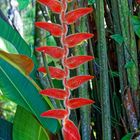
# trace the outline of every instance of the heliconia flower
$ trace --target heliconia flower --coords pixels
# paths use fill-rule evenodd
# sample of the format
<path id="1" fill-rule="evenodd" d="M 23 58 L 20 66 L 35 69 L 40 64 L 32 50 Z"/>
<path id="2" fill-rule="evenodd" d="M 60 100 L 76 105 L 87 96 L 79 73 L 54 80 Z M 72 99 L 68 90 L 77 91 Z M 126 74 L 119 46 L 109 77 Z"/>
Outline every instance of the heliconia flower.
<path id="1" fill-rule="evenodd" d="M 47 6 L 54 12 L 58 14 L 60 14 L 60 13 L 62 9 L 62 5 L 60 1 L 56 0 L 37 0 L 38 2 L 43 4 Z"/>
<path id="2" fill-rule="evenodd" d="M 67 24 L 71 24 L 75 22 L 81 17 L 86 15 L 93 11 L 93 9 L 91 8 L 79 8 L 75 10 L 73 10 L 69 12 L 65 15 L 66 22 Z"/>
<path id="3" fill-rule="evenodd" d="M 45 46 L 40 47 L 36 48 L 36 51 L 42 52 L 46 53 L 52 57 L 57 59 L 61 59 L 62 58 L 64 53 L 64 49 L 63 49 L 59 47 Z"/>
<path id="4" fill-rule="evenodd" d="M 47 117 L 57 119 L 64 119 L 64 118 L 68 113 L 66 110 L 62 109 L 53 109 L 55 110 L 50 110 L 41 114 L 42 117 Z"/>
<path id="5" fill-rule="evenodd" d="M 64 99 L 67 95 L 66 91 L 61 89 L 51 88 L 50 88 L 40 91 L 40 94 L 53 98 L 61 100 L 65 100 Z"/>
<path id="6" fill-rule="evenodd" d="M 50 66 L 49 65 L 49 69 L 50 75 L 51 77 L 56 79 L 61 80 L 64 78 L 65 72 L 61 69 L 56 67 Z M 46 68 L 45 67 L 42 67 L 38 68 L 39 73 L 40 72 L 47 73 L 46 70 Z"/>
<path id="7" fill-rule="evenodd" d="M 68 120 L 66 120 L 63 125 L 63 127 L 62 131 L 64 138 L 64 140 L 81 140 L 79 130 L 78 129 L 72 121 Z"/>
<path id="8" fill-rule="evenodd" d="M 61 36 L 62 30 L 62 29 L 61 25 L 52 23 L 44 22 L 36 22 L 35 25 L 36 26 L 50 32 L 53 36 L 57 37 Z"/>
<path id="9" fill-rule="evenodd" d="M 67 65 L 69 69 L 73 69 L 76 68 L 82 64 L 84 64 L 84 63 L 92 60 L 93 59 L 95 58 L 92 56 L 71 56 L 73 57 L 69 57 L 66 61 L 65 64 Z"/>
<path id="10" fill-rule="evenodd" d="M 82 76 L 77 76 L 70 78 L 67 82 L 66 86 L 71 89 L 75 89 L 79 87 L 80 86 L 82 86 L 80 85 L 88 81 L 89 80 L 93 79 L 94 77 L 95 76 L 85 75 L 80 75 Z"/>
<path id="11" fill-rule="evenodd" d="M 70 109 L 74 109 L 87 105 L 94 103 L 94 101 L 89 99 L 81 98 L 72 98 L 71 100 L 69 95 L 71 90 L 78 88 L 82 84 L 94 78 L 94 76 L 86 75 L 74 76 L 76 77 L 69 78 L 69 74 L 70 69 L 73 69 L 93 59 L 95 57 L 91 56 L 77 56 L 69 57 L 68 59 L 68 48 L 72 48 L 78 45 L 84 41 L 93 37 L 93 34 L 87 33 L 78 33 L 66 36 L 68 29 L 68 25 L 75 23 L 78 19 L 90 13 L 94 9 L 90 8 L 79 8 L 75 10 L 66 13 L 67 9 L 67 3 L 73 1 L 71 0 L 36 0 L 39 2 L 47 6 L 54 12 L 61 15 L 59 17 L 61 21 L 61 25 L 52 23 L 42 22 L 37 22 L 34 24 L 38 27 L 48 31 L 54 36 L 56 37 L 60 37 L 61 41 L 62 48 L 50 46 L 43 46 L 36 48 L 36 51 L 43 52 L 43 55 L 47 54 L 54 58 L 58 59 L 62 59 L 62 64 L 64 68 L 64 70 L 55 67 L 49 66 L 47 72 L 45 67 L 42 67 L 37 70 L 44 73 L 49 72 L 51 77 L 51 78 L 55 78 L 59 80 L 63 80 L 64 89 L 50 88 L 40 91 L 40 94 L 47 96 L 54 99 L 63 100 L 64 105 L 64 109 L 55 109 L 47 111 L 41 114 L 42 117 L 46 117 L 58 119 L 61 119 L 63 124 L 62 129 L 64 140 L 81 140 L 80 134 L 78 129 L 75 125 L 71 120 L 69 120 L 70 113 Z"/>
<path id="12" fill-rule="evenodd" d="M 74 99 L 70 99 L 68 102 L 68 107 L 69 105 L 70 109 L 74 109 L 79 108 L 83 106 L 88 105 L 94 103 L 94 101 L 89 99 L 83 98 L 72 98 Z"/>
<path id="13" fill-rule="evenodd" d="M 93 37 L 93 34 L 87 33 L 76 33 L 78 34 L 73 34 L 66 37 L 65 41 L 69 48 L 75 47 L 77 45 L 85 40 L 89 39 Z"/>

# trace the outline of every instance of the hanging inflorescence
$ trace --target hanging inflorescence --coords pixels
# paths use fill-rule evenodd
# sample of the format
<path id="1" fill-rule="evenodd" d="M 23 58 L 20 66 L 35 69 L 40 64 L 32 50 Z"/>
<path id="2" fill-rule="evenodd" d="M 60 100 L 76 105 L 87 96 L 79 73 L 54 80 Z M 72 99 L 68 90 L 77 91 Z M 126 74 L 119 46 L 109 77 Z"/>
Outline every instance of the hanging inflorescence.
<path id="1" fill-rule="evenodd" d="M 76 56 L 68 57 L 69 51 L 69 49 L 74 47 L 76 46 L 83 41 L 93 37 L 93 34 L 87 33 L 78 33 L 70 35 L 67 36 L 68 26 L 69 25 L 74 23 L 80 18 L 90 13 L 94 9 L 90 8 L 79 8 L 75 10 L 68 12 L 67 11 L 67 3 L 71 1 L 69 0 L 60 0 L 62 1 L 54 0 L 39 0 L 37 1 L 47 6 L 54 12 L 60 15 L 60 17 L 61 25 L 52 23 L 42 22 L 36 22 L 35 25 L 40 28 L 44 29 L 50 32 L 53 36 L 61 38 L 61 42 L 62 48 L 58 47 L 50 46 L 42 46 L 36 49 L 36 50 L 45 53 L 43 54 L 47 54 L 56 59 L 60 59 L 62 60 L 63 70 L 62 69 L 50 66 L 49 68 L 50 76 L 53 78 L 60 79 L 58 80 L 63 80 L 64 89 L 50 88 L 41 91 L 40 93 L 47 96 L 56 99 L 65 101 L 64 102 L 64 109 L 56 109 L 50 110 L 41 114 L 41 116 L 46 117 L 48 117 L 62 120 L 62 132 L 65 140 L 81 140 L 80 135 L 78 129 L 73 122 L 69 119 L 70 111 L 71 109 L 75 109 L 80 107 L 86 105 L 92 104 L 95 101 L 83 98 L 74 98 L 70 99 L 71 90 L 78 88 L 80 85 L 95 77 L 94 76 L 86 75 L 74 76 L 76 77 L 69 78 L 69 73 L 70 69 L 74 69 L 80 66 L 80 65 L 93 59 L 93 56 Z M 42 67 L 38 69 L 41 72 L 46 73 L 46 71 L 45 67 Z"/>

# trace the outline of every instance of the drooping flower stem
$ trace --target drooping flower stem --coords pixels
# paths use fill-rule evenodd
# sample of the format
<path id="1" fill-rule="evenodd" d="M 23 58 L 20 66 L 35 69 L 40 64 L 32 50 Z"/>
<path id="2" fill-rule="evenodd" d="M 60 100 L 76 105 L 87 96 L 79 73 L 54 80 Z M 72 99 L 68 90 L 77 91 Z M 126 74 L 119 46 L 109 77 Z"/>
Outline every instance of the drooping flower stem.
<path id="1" fill-rule="evenodd" d="M 66 41 L 65 41 L 68 29 L 68 27 L 65 21 L 65 16 L 67 8 L 67 1 L 65 0 L 61 0 L 62 4 L 62 11 L 61 9 L 60 19 L 62 27 L 61 42 L 63 49 L 64 47 L 64 52 L 62 60 L 62 64 L 65 72 L 65 77 L 64 75 L 63 83 L 65 90 L 67 94 L 66 98 L 65 96 L 64 104 L 66 111 L 67 109 L 68 115 L 66 115 L 63 121 L 64 124 L 65 120 L 69 118 L 70 111 L 67 104 L 70 94 L 70 91 L 68 87 L 66 86 L 68 77 L 69 75 L 69 70 L 66 64 L 65 63 L 69 52 L 68 45 L 66 43 Z"/>

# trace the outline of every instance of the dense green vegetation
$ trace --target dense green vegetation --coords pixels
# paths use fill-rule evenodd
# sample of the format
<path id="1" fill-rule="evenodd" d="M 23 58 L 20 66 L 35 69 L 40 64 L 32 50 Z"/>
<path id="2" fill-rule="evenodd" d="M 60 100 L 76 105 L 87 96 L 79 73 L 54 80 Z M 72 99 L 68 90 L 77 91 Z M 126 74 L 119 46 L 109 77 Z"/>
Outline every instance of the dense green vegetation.
<path id="1" fill-rule="evenodd" d="M 70 25 L 68 32 L 71 34 L 82 32 L 89 32 L 95 34 L 92 39 L 81 42 L 78 46 L 70 50 L 70 55 L 91 55 L 95 57 L 95 59 L 71 71 L 70 76 L 90 74 L 95 76 L 95 78 L 89 82 L 84 84 L 78 89 L 72 91 L 72 97 L 80 97 L 89 98 L 95 101 L 95 104 L 72 111 L 71 118 L 78 127 L 80 131 L 82 140 L 123 140 L 140 139 L 140 110 L 140 96 L 139 75 L 140 29 L 140 4 L 139 0 L 87 0 L 75 0 L 68 4 L 68 9 L 72 10 L 81 7 L 93 7 L 94 11 L 87 16 L 83 17 L 74 24 Z M 62 81 L 50 78 L 49 74 L 42 74 L 37 69 L 43 65 L 62 67 L 61 61 L 53 58 L 48 55 L 44 57 L 41 53 L 35 51 L 35 48 L 46 45 L 51 46 L 61 46 L 60 40 L 44 30 L 35 27 L 33 22 L 40 21 L 51 21 L 59 24 L 60 22 L 58 15 L 53 13 L 46 7 L 32 0 L 17 0 L 19 4 L 18 9 L 20 15 L 23 23 L 23 37 L 18 33 L 17 29 L 9 24 L 7 13 L 10 6 L 10 0 L 1 0 L 0 3 L 0 139 L 9 140 L 63 140 L 61 132 L 61 122 L 54 119 L 43 118 L 39 115 L 44 111 L 58 107 L 63 107 L 62 103 L 39 94 L 40 90 L 54 86 L 56 88 L 63 88 Z"/>

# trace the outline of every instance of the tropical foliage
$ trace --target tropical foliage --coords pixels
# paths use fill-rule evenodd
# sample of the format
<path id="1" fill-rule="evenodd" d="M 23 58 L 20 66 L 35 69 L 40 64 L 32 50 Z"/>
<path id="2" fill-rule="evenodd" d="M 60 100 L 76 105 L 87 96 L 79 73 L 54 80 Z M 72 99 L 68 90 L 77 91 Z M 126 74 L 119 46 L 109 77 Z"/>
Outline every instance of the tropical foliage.
<path id="1" fill-rule="evenodd" d="M 139 59 L 140 45 L 139 41 L 140 33 L 140 4 L 139 0 L 129 1 L 131 0 L 90 0 L 86 1 L 56 0 L 38 0 L 37 2 L 33 0 L 17 0 L 19 13 L 23 22 L 23 27 L 24 33 L 23 37 L 19 34 L 17 29 L 9 23 L 7 13 L 10 0 L 1 0 L 0 3 L 0 96 L 0 139 L 9 140 L 54 140 L 80 140 L 113 140 L 124 140 L 139 139 L 140 135 L 139 126 L 140 115 L 139 106 Z"/>

